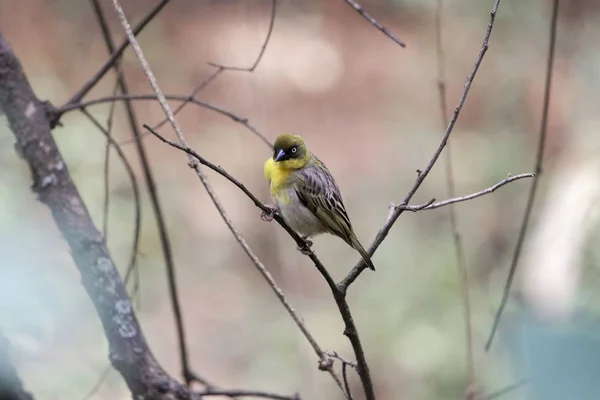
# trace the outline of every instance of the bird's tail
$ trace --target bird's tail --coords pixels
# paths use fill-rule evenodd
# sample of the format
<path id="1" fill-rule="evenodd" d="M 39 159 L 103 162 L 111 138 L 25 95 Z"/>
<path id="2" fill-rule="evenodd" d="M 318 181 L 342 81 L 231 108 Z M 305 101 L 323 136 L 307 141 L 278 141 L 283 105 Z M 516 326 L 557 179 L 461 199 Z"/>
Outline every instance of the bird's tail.
<path id="1" fill-rule="evenodd" d="M 361 255 L 367 267 L 375 272 L 375 268 L 373 262 L 372 262 L 370 257 L 367 252 L 358 240 L 355 235 L 351 235 L 350 239 L 351 241 L 351 246 L 358 251 Z"/>

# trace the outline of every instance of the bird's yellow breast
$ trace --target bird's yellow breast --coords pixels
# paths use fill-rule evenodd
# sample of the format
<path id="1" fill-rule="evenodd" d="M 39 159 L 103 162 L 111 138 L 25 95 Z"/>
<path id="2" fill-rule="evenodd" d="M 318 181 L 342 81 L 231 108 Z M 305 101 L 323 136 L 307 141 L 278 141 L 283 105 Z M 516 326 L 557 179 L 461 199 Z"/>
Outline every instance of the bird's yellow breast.
<path id="1" fill-rule="evenodd" d="M 270 157 L 264 164 L 264 173 L 266 178 L 270 183 L 270 192 L 273 199 L 286 203 L 290 200 L 287 194 L 288 183 L 291 170 L 282 166 L 281 163 L 277 163 Z"/>

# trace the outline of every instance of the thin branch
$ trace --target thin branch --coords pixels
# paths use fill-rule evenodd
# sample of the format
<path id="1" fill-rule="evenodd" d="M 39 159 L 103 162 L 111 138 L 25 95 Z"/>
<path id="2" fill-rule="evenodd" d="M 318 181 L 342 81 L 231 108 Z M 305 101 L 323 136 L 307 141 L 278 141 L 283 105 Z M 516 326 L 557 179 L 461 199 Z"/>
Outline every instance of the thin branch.
<path id="1" fill-rule="evenodd" d="M 345 389 L 348 396 L 349 400 L 353 400 L 353 396 L 352 396 L 350 387 L 347 375 L 347 370 L 348 364 L 346 363 L 342 363 L 342 375 Z"/>
<path id="2" fill-rule="evenodd" d="M 413 186 L 403 200 L 401 205 L 407 205 L 421 185 L 437 161 L 448 140 L 464 104 L 475 76 L 487 51 L 489 46 L 489 42 L 500 0 L 495 0 L 490 14 L 490 18 L 486 32 L 480 49 L 471 72 L 467 77 L 461 97 L 438 147 L 434 153 L 427 166 L 424 171 L 419 171 L 418 176 Z M 368 250 L 369 255 L 372 256 L 387 236 L 393 225 L 404 210 L 400 207 L 393 212 L 391 216 L 382 227 Z M 362 272 L 367 267 L 362 259 L 338 285 L 339 289 L 343 294 Z"/>
<path id="3" fill-rule="evenodd" d="M 382 25 L 375 19 L 367 13 L 364 10 L 360 4 L 353 0 L 344 0 L 347 4 L 353 8 L 366 20 L 377 29 L 403 48 L 407 46 L 405 43 L 396 37 L 386 28 Z"/>
<path id="4" fill-rule="evenodd" d="M 102 372 L 94 385 L 82 399 L 83 400 L 87 400 L 93 398 L 97 393 L 108 377 L 110 373 L 113 369 L 111 365 L 107 365 Z"/>
<path id="5" fill-rule="evenodd" d="M 210 197 L 213 203 L 226 224 L 240 245 L 267 281 L 279 299 L 288 311 L 315 351 L 318 355 L 320 359 L 326 358 L 326 356 L 306 328 L 300 318 L 295 312 L 285 297 L 283 293 L 259 259 L 252 251 L 243 237 L 234 225 L 214 191 L 208 179 L 201 168 L 200 165 L 193 157 L 189 156 L 189 164 L 195 171 Z M 132 32 L 131 27 L 123 10 L 118 0 L 113 0 L 113 4 L 128 38 L 137 57 L 156 95 L 161 106 L 171 125 L 175 131 L 181 144 L 188 147 L 186 139 L 167 102 L 146 59 L 140 46 Z M 340 388 L 343 388 L 341 381 L 333 369 L 328 370 Z"/>
<path id="6" fill-rule="evenodd" d="M 273 29 L 276 13 L 276 0 L 271 0 L 271 15 L 267 34 L 257 57 L 251 67 L 245 68 L 226 66 L 214 63 L 207 63 L 210 65 L 217 68 L 217 70 L 197 86 L 188 97 L 188 100 L 179 105 L 172 113 L 176 116 L 187 104 L 193 100 L 195 96 L 212 82 L 224 71 L 230 71 L 253 72 L 260 62 L 269 42 Z M 157 130 L 169 121 L 165 118 L 152 128 Z"/>
<path id="7" fill-rule="evenodd" d="M 106 131 L 107 135 L 107 139 L 105 147 L 104 162 L 104 195 L 103 218 L 103 228 L 102 232 L 105 239 L 107 239 L 108 229 L 109 208 L 110 196 L 110 148 L 111 150 L 110 141 L 113 123 L 114 112 L 116 103 L 112 103 L 110 106 L 109 113 L 107 120 L 107 127 Z M 113 95 L 116 95 L 118 87 L 115 83 L 113 91 Z M 115 67 L 118 68 L 118 62 Z"/>
<path id="8" fill-rule="evenodd" d="M 80 272 L 83 285 L 99 316 L 110 348 L 109 356 L 112 364 L 120 373 L 127 384 L 134 398 L 186 400 L 200 400 L 201 396 L 178 382 L 165 372 L 153 356 L 141 329 L 123 283 L 102 236 L 94 224 L 88 211 L 75 186 L 65 163 L 51 134 L 48 105 L 36 98 L 19 61 L 0 34 L 0 109 L 6 114 L 10 127 L 17 141 L 17 153 L 24 158 L 30 169 L 33 183 L 32 188 L 39 200 L 51 210 L 52 216 L 68 245 L 75 264 Z M 6 358 L 0 357 L 0 364 Z"/>
<path id="9" fill-rule="evenodd" d="M 139 240 L 141 225 L 141 201 L 138 181 L 131 165 L 125 154 L 119 145 L 109 133 L 95 117 L 85 109 L 80 110 L 99 131 L 103 133 L 107 140 L 117 153 L 123 164 L 130 181 L 134 197 L 135 218 L 134 223 L 134 238 L 132 243 L 132 247 L 130 259 L 124 279 L 125 286 L 127 286 L 137 261 L 137 256 L 139 252 Z"/>
<path id="10" fill-rule="evenodd" d="M 344 334 L 347 336 L 351 343 L 357 359 L 357 369 L 368 399 L 374 399 L 375 397 L 368 367 L 360 339 L 349 308 L 345 298 L 345 294 L 339 291 L 335 282 L 323 265 L 312 251 L 309 256 L 326 281 L 329 286 L 345 324 Z M 163 137 L 147 125 L 143 126 L 152 133 L 152 134 L 165 143 L 186 153 L 201 164 L 206 166 L 224 177 L 245 193 L 253 202 L 257 207 L 266 212 L 271 211 L 265 205 L 240 182 L 221 167 L 214 164 L 207 160 L 190 147 L 185 144 L 179 144 Z M 275 214 L 274 219 L 282 226 L 301 248 L 306 247 L 304 240 L 284 222 L 280 215 Z M 315 351 L 320 359 L 320 365 L 325 366 L 323 369 L 330 370 L 332 363 L 330 359 L 322 356 L 323 352 L 319 352 L 315 347 Z M 258 266 L 259 260 L 254 263 Z M 194 167 L 195 163 L 189 163 Z M 302 328 L 299 326 L 301 330 L 306 335 Z"/>
<path id="11" fill-rule="evenodd" d="M 178 105 L 176 109 L 173 112 L 174 115 L 176 115 L 188 104 L 195 98 L 195 96 L 205 88 L 213 81 L 225 70 L 223 67 L 219 67 L 215 72 L 197 86 L 187 98 L 185 101 Z M 155 125 L 152 129 L 159 129 L 165 124 L 169 122 L 167 118 L 165 118 Z"/>
<path id="12" fill-rule="evenodd" d="M 460 287 L 463 310 L 463 314 L 466 343 L 466 359 L 468 383 L 466 392 L 468 398 L 474 391 L 476 387 L 475 364 L 473 353 L 473 346 L 469 288 L 469 279 L 463 247 L 462 240 L 458 226 L 456 211 L 454 206 L 450 205 L 448 209 L 452 236 L 456 259 L 456 263 L 460 279 Z M 437 5 L 435 15 L 436 47 L 437 51 L 438 81 L 438 91 L 440 108 L 439 113 L 442 127 L 448 125 L 447 114 L 447 106 L 445 76 L 445 69 L 444 65 L 445 61 L 442 35 L 443 27 L 443 0 L 437 0 Z M 446 162 L 445 175 L 448 197 L 452 198 L 456 196 L 454 177 L 452 150 L 452 141 L 447 146 L 445 161 Z"/>
<path id="13" fill-rule="evenodd" d="M 305 326 L 302 320 L 295 311 L 264 265 L 252 251 L 247 244 L 245 240 L 230 223 L 226 220 L 227 224 L 242 247 L 259 271 L 267 281 L 274 292 L 314 350 L 323 365 L 332 364 L 326 352 L 321 348 Z M 203 157 L 186 145 L 177 143 L 163 137 L 150 127 L 144 123 L 144 128 L 163 142 L 186 153 L 201 164 L 218 173 L 232 183 L 248 196 L 258 208 L 265 212 L 270 212 L 269 208 L 265 205 L 251 192 L 240 182 L 221 167 L 214 164 Z M 306 247 L 306 244 L 302 238 L 288 226 L 278 214 L 275 214 L 274 218 L 296 241 L 299 247 Z M 328 282 L 335 283 L 314 253 L 309 256 L 321 272 L 329 276 Z M 341 388 L 341 381 L 332 368 L 326 368 L 330 373 Z M 196 163 L 189 163 L 192 165 L 198 164 Z"/>
<path id="14" fill-rule="evenodd" d="M 298 394 L 291 396 L 287 396 L 274 394 L 261 391 L 256 391 L 236 389 L 208 389 L 199 393 L 201 399 L 202 398 L 212 396 L 220 396 L 237 397 L 241 396 L 256 397 L 268 399 L 279 400 L 301 400 Z"/>
<path id="15" fill-rule="evenodd" d="M 164 396 L 168 392 L 178 399 L 189 398 L 189 390 L 169 377 L 156 361 L 148 347 L 120 277 L 102 236 L 94 224 L 71 178 L 67 167 L 50 132 L 50 122 L 43 103 L 35 97 L 18 59 L 0 35 L 0 106 L 8 117 L 8 121 L 17 141 L 16 147 L 30 167 L 33 183 L 32 187 L 41 202 L 48 206 L 56 223 L 67 243 L 74 261 L 81 274 L 82 282 L 100 317 L 110 348 L 110 358 L 113 365 L 122 375 L 134 397 L 142 394 L 150 398 L 159 395 L 159 386 Z"/>
<path id="16" fill-rule="evenodd" d="M 437 202 L 429 202 L 422 205 L 409 206 L 405 205 L 394 205 L 393 208 L 416 212 L 426 210 L 431 210 L 457 203 L 458 203 L 470 200 L 492 193 L 501 187 L 520 179 L 529 178 L 535 178 L 536 175 L 532 173 L 525 173 L 512 176 L 510 176 L 502 180 L 490 187 L 480 191 L 467 195 L 453 198 Z"/>
<path id="17" fill-rule="evenodd" d="M 109 59 L 105 63 L 83 86 L 78 92 L 74 94 L 66 104 L 70 104 L 79 103 L 83 98 L 104 76 L 113 66 L 121 56 L 124 51 L 129 45 L 129 41 L 125 40 L 111 55 Z M 161 0 L 136 26 L 132 31 L 135 37 L 144 29 L 147 24 L 153 20 L 170 0 Z"/>
<path id="18" fill-rule="evenodd" d="M 270 39 L 272 33 L 275 20 L 276 12 L 276 4 L 277 0 L 271 0 L 271 11 L 268 30 L 264 41 L 262 45 L 259 53 L 252 66 L 248 68 L 244 68 L 227 66 L 215 63 L 208 63 L 209 65 L 225 70 L 237 71 L 248 72 L 253 72 L 256 68 L 260 62 L 266 49 Z"/>
<path id="19" fill-rule="evenodd" d="M 356 362 L 351 361 L 339 355 L 338 353 L 334 351 L 335 352 L 326 351 L 325 353 L 331 358 L 339 360 L 342 364 L 346 364 L 352 367 L 353 368 L 357 368 L 357 366 Z"/>
<path id="20" fill-rule="evenodd" d="M 182 374 L 188 386 L 190 382 L 189 378 L 190 368 L 189 359 L 185 335 L 183 317 L 177 287 L 175 265 L 169 236 L 164 215 L 158 195 L 158 190 L 146 150 L 140 138 L 141 134 L 136 115 L 130 100 L 124 102 L 132 135 L 135 140 L 136 148 L 140 159 L 154 214 L 156 218 L 163 255 L 166 267 L 170 299 L 175 321 Z M 109 52 L 114 53 L 114 43 L 108 25 L 107 19 L 100 5 L 98 0 L 91 0 L 94 7 L 95 14 L 102 30 L 103 36 Z M 129 91 L 124 74 L 117 68 L 117 82 L 123 95 L 128 95 Z"/>
<path id="21" fill-rule="evenodd" d="M 493 325 L 485 347 L 486 351 L 489 351 L 509 297 L 511 287 L 518 264 L 523 244 L 524 243 L 536 195 L 538 185 L 542 171 L 550 103 L 552 77 L 554 64 L 559 4 L 559 0 L 553 0 L 551 20 L 549 30 L 549 44 L 546 67 L 545 85 L 537 152 L 536 154 L 535 167 L 536 178 L 531 185 L 516 245 L 514 253 L 512 258 L 508 276 L 504 287 L 503 296 L 498 309 L 495 315 Z"/>
<path id="22" fill-rule="evenodd" d="M 253 126 L 249 122 L 247 118 L 239 116 L 222 108 L 199 100 L 195 98 L 190 100 L 188 96 L 178 95 L 165 95 L 164 97 L 169 100 L 184 102 L 188 102 L 210 110 L 225 116 L 244 126 L 263 141 L 267 146 L 272 147 L 272 144 L 266 136 L 261 133 Z M 124 95 L 104 97 L 80 103 L 68 104 L 59 108 L 54 112 L 59 116 L 67 112 L 95 105 L 109 102 L 130 100 L 149 101 L 157 101 L 159 97 L 155 94 L 133 95 Z"/>

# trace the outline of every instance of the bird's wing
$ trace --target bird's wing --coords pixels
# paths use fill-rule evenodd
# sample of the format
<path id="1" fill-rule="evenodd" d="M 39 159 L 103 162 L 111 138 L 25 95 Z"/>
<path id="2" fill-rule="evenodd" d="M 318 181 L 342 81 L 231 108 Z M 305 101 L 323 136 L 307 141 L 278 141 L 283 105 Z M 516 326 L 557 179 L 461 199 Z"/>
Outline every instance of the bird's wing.
<path id="1" fill-rule="evenodd" d="M 340 237 L 352 246 L 352 239 L 353 233 L 351 223 L 343 203 L 340 191 L 334 179 L 324 164 L 317 159 L 314 165 L 297 171 L 298 176 L 294 186 L 300 200 L 328 229 L 331 233 Z"/>

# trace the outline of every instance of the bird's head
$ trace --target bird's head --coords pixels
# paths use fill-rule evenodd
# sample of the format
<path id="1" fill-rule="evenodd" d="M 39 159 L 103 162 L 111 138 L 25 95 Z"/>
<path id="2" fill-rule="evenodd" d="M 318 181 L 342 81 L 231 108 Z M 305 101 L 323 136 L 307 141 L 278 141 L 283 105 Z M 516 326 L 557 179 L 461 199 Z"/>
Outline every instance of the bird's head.
<path id="1" fill-rule="evenodd" d="M 282 166 L 287 169 L 298 169 L 304 167 L 310 160 L 310 153 L 304 140 L 301 136 L 290 133 L 284 133 L 276 139 L 273 149 L 274 150 L 273 159 L 276 163 L 281 163 Z"/>

